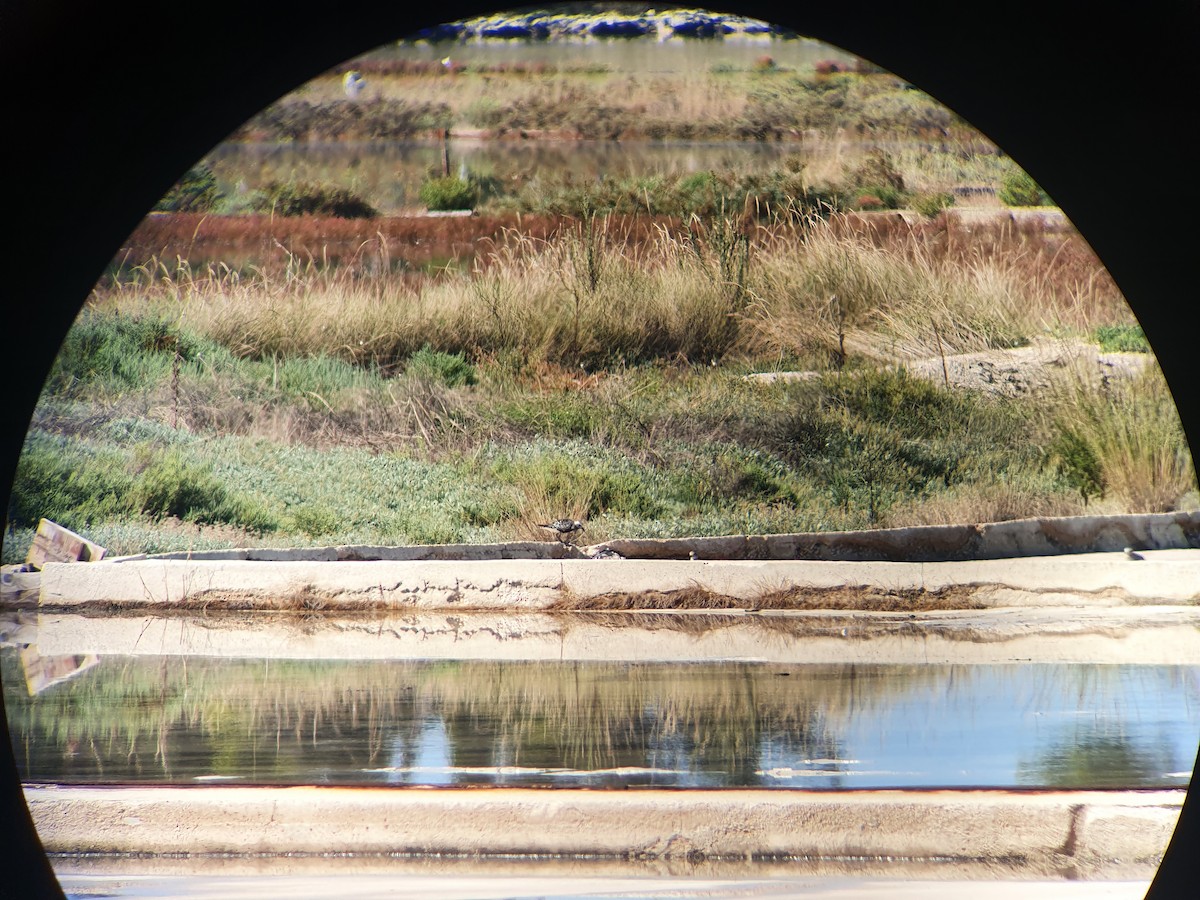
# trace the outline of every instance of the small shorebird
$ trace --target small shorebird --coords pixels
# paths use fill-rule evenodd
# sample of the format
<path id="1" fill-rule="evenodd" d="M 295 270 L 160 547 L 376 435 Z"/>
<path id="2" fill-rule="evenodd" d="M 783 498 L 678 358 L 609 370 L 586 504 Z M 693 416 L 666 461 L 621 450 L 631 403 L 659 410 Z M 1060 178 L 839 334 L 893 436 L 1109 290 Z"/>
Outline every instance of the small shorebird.
<path id="1" fill-rule="evenodd" d="M 573 536 L 584 529 L 584 525 L 581 521 L 564 518 L 545 524 L 539 523 L 538 527 L 546 529 L 555 533 L 559 541 L 565 543 L 569 542 Z"/>
<path id="2" fill-rule="evenodd" d="M 1136 551 L 1131 547 L 1124 547 L 1124 553 L 1127 558 L 1133 560 L 1142 560 L 1146 557 Z"/>

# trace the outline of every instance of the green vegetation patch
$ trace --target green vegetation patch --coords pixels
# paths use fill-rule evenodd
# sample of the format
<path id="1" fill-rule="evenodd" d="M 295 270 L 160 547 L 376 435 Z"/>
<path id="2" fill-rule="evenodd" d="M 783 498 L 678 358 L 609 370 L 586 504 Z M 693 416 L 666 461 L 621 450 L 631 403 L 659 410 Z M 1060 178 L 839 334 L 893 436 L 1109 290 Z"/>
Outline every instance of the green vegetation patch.
<path id="1" fill-rule="evenodd" d="M 188 170 L 181 178 L 154 207 L 155 211 L 170 212 L 190 212 L 205 213 L 219 211 L 226 199 L 225 194 L 220 189 L 213 171 L 208 165 L 201 163 Z"/>
<path id="2" fill-rule="evenodd" d="M 1105 352 L 1125 352 L 1150 353 L 1151 349 L 1148 341 L 1140 325 L 1134 324 L 1103 325 L 1096 328 L 1093 334 L 1095 340 Z"/>
<path id="3" fill-rule="evenodd" d="M 256 210 L 282 216 L 315 215 L 349 219 L 374 218 L 378 213 L 373 206 L 357 194 L 345 188 L 330 185 L 301 182 L 270 182 L 253 200 L 251 207 Z"/>
<path id="4" fill-rule="evenodd" d="M 85 531 L 93 525 L 127 518 L 155 520 L 171 517 L 198 524 L 226 524 L 261 533 L 275 529 L 277 522 L 250 498 L 232 490 L 214 475 L 211 464 L 195 455 L 198 448 L 163 447 L 149 442 L 130 446 L 34 431 L 28 437 L 16 470 L 9 518 L 14 525 L 27 527 L 44 517 L 77 531 Z"/>
<path id="5" fill-rule="evenodd" d="M 449 353 L 433 350 L 427 343 L 423 348 L 410 356 L 405 368 L 405 374 L 411 377 L 425 379 L 437 382 L 449 387 L 454 387 L 474 385 L 477 381 L 476 369 L 465 357 L 462 353 Z"/>
<path id="6" fill-rule="evenodd" d="M 997 195 L 1001 202 L 1009 206 L 1018 207 L 1028 207 L 1052 205 L 1048 195 L 1034 179 L 1026 172 L 1022 170 L 1014 170 L 1005 175 Z"/>
<path id="7" fill-rule="evenodd" d="M 478 188 L 470 181 L 453 176 L 444 176 L 430 179 L 424 182 L 419 189 L 419 198 L 429 211 L 448 211 L 469 210 L 475 206 L 479 198 Z"/>
<path id="8" fill-rule="evenodd" d="M 177 357 L 184 362 L 195 360 L 202 345 L 194 337 L 184 334 L 171 322 L 153 315 L 134 316 L 93 312 L 86 309 L 68 331 L 48 377 L 46 391 L 52 394 L 70 394 L 83 385 L 99 386 L 116 392 L 150 384 L 170 373 Z"/>
<path id="9" fill-rule="evenodd" d="M 876 524 L 892 506 L 949 489 L 963 481 L 982 482 L 1026 465 L 1036 469 L 1037 456 L 1021 450 L 1024 438 L 1019 421 L 998 405 L 979 396 L 950 390 L 899 371 L 866 371 L 826 377 L 795 392 L 796 409 L 775 423 L 767 445 L 823 490 L 830 504 L 865 514 L 867 524 Z"/>

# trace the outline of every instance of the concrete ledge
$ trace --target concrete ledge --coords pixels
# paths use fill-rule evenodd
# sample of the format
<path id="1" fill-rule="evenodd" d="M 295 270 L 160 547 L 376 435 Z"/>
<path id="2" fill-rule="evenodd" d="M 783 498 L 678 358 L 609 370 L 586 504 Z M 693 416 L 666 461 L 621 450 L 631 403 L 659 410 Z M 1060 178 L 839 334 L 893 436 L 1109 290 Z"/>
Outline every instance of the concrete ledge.
<path id="1" fill-rule="evenodd" d="M 939 859 L 1001 862 L 1025 874 L 1061 874 L 1065 868 L 1084 878 L 1118 866 L 1127 875 L 1131 864 L 1152 873 L 1167 846 L 1185 796 L 1185 791 L 1004 792 L 1000 791 L 618 791 L 509 789 L 423 790 L 350 788 L 160 787 L 25 787 L 25 796 L 44 847 L 50 853 L 195 854 L 253 854 L 572 855 L 634 859 L 772 859 L 781 857 Z"/>
<path id="2" fill-rule="evenodd" d="M 1110 602 L 1190 603 L 1200 598 L 1200 550 L 1149 551 L 1136 562 L 1119 553 L 954 562 L 750 561 L 611 560 L 371 561 L 362 562 L 145 560 L 83 564 L 51 563 L 42 571 L 40 602 L 44 607 L 100 604 L 196 607 L 210 604 L 307 610 L 330 608 L 393 609 L 547 609 L 562 597 L 593 598 L 613 594 L 702 590 L 745 601 L 782 588 L 830 589 L 867 587 L 883 591 L 939 591 L 966 585 L 982 604 L 1008 605 L 1024 602 L 1021 595 L 1065 594 L 1079 603 L 1107 591 Z"/>
<path id="3" fill-rule="evenodd" d="M 584 552 L 575 546 L 556 542 L 527 541 L 496 544 L 461 544 L 394 546 L 372 545 L 341 545 L 334 547 L 304 548 L 248 548 L 195 551 L 177 551 L 158 554 L 121 557 L 114 561 L 126 562 L 151 558 L 158 560 L 227 561 L 445 561 L 521 559 L 586 559 Z"/>
<path id="4" fill-rule="evenodd" d="M 663 539 L 616 539 L 603 545 L 628 558 L 685 559 L 693 552 L 700 559 L 791 559 L 922 562 L 978 560 L 1083 553 L 1120 551 L 1127 546 L 1137 549 L 1200 548 L 1200 511 L 1158 514 L 1037 518 L 982 524 L 919 526 L 848 532 L 826 532 L 780 535 Z"/>

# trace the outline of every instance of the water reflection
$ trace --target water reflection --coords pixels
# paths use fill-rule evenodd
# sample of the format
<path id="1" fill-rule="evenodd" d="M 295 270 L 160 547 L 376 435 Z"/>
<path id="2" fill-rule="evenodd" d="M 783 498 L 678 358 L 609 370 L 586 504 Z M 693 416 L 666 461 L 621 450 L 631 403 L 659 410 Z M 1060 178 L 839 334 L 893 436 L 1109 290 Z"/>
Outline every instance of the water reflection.
<path id="1" fill-rule="evenodd" d="M 1187 783 L 1200 729 L 1200 667 L 1151 665 L 782 665 L 775 663 L 613 663 L 609 662 L 256 660 L 190 656 L 108 656 L 71 678 L 30 693 L 17 647 L 0 651 L 0 669 L 14 750 L 22 777 L 31 782 L 150 782 L 329 783 L 379 785 L 508 785 L 823 788 L 944 786 L 1059 787 L 1178 787 Z"/>

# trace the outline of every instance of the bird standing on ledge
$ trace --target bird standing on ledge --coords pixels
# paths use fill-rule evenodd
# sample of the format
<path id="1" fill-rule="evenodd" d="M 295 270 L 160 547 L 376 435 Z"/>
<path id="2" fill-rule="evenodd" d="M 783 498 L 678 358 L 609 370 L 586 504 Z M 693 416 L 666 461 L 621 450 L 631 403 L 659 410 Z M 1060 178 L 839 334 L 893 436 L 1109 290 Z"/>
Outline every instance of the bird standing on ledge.
<path id="1" fill-rule="evenodd" d="M 582 521 L 563 518 L 552 522 L 543 524 L 539 523 L 538 527 L 546 529 L 555 533 L 557 538 L 560 542 L 567 543 L 572 539 L 572 536 L 583 530 L 584 526 Z"/>

